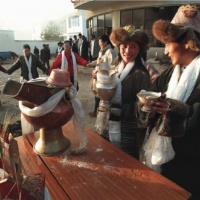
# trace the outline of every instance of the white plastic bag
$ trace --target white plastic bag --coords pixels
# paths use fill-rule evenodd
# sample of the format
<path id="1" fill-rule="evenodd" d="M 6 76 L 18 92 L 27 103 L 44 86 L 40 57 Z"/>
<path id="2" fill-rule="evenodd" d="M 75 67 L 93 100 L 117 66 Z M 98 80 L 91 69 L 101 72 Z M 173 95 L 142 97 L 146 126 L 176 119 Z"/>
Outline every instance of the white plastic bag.
<path id="1" fill-rule="evenodd" d="M 156 137 L 155 145 L 153 150 L 152 155 L 151 161 L 153 165 L 160 165 L 166 163 L 174 158 L 175 154 L 175 153 L 172 146 L 171 141 L 171 137 L 161 136 L 157 134 Z"/>
<path id="2" fill-rule="evenodd" d="M 165 163 L 166 163 L 174 158 L 175 154 L 171 142 L 171 137 L 168 137 L 159 135 L 159 131 L 160 129 L 157 130 L 156 127 L 154 127 L 151 132 L 150 136 L 149 137 L 146 141 L 143 148 L 144 152 L 144 160 L 145 164 L 156 171 L 160 173 L 161 171 L 160 166 Z M 162 128 L 163 124 L 164 123 L 161 123 L 159 128 Z"/>

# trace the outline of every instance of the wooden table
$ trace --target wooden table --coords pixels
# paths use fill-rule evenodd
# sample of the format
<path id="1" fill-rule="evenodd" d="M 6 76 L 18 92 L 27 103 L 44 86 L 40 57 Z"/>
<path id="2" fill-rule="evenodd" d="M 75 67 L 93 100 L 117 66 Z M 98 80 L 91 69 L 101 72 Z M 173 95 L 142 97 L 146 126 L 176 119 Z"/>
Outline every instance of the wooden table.
<path id="1" fill-rule="evenodd" d="M 96 133 L 86 128 L 88 139 L 87 151 L 83 154 L 77 155 L 67 155 L 64 153 L 60 155 L 47 157 L 35 154 L 32 148 L 38 137 L 38 132 L 28 134 L 27 138 L 21 136 L 17 138 L 19 145 L 21 159 L 25 168 L 31 172 L 45 171 L 46 185 L 48 189 L 52 200 L 66 200 L 70 199 L 75 200 L 157 200 L 184 200 L 189 199 L 190 193 L 164 177 L 150 169 L 135 159 L 114 146 L 101 137 Z M 72 144 L 76 144 L 73 124 L 70 122 L 63 127 L 64 135 L 69 138 Z"/>

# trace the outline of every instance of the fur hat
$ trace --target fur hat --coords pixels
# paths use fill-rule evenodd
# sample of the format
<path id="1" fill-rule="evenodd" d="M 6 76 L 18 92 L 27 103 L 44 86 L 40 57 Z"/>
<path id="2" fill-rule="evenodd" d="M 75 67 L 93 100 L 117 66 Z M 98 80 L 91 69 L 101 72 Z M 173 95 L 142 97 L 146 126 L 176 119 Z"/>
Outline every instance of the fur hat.
<path id="1" fill-rule="evenodd" d="M 200 47 L 200 14 L 197 10 L 195 6 L 188 5 L 186 6 L 181 6 L 178 10 L 173 19 L 172 22 L 170 22 L 166 20 L 159 20 L 154 23 L 152 27 L 152 31 L 154 36 L 161 42 L 167 44 L 165 43 L 175 42 L 179 43 L 185 39 L 191 44 L 190 46 L 194 49 L 198 51 L 199 51 Z M 187 10 L 187 14 L 183 14 L 186 12 Z"/>
<path id="2" fill-rule="evenodd" d="M 127 25 L 129 26 L 122 27 L 116 28 L 118 29 L 113 30 L 110 36 L 110 39 L 113 45 L 119 48 L 120 44 L 123 44 L 129 41 L 133 41 L 137 42 L 140 48 L 140 52 L 142 53 L 148 50 L 149 48 L 149 39 L 147 35 L 144 31 L 142 31 L 139 29 L 135 29 L 135 27 L 131 25 Z"/>

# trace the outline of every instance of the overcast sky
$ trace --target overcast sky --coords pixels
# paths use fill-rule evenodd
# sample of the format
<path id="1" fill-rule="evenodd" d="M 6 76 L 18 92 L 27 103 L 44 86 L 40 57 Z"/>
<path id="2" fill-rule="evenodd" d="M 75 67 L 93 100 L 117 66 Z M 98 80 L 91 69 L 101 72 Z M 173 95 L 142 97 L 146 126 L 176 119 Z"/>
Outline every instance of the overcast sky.
<path id="1" fill-rule="evenodd" d="M 57 19 L 64 15 L 65 13 L 69 13 L 72 9 L 73 11 L 74 6 L 71 2 L 71 0 L 0 0 L 0 5 L 1 9 L 0 14 L 0 30 L 10 29 L 17 30 L 23 30 L 26 28 L 31 27 L 33 23 L 36 23 L 40 21 Z"/>

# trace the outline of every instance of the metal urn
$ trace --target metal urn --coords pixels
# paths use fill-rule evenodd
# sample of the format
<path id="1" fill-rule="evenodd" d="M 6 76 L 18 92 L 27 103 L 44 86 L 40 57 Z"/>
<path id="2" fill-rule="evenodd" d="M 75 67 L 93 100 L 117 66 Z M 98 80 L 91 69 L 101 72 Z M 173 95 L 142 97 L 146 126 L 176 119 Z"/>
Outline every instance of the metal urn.
<path id="1" fill-rule="evenodd" d="M 43 80 L 38 79 L 38 81 L 34 80 L 35 81 L 21 83 L 11 80 L 7 81 L 3 90 L 3 94 L 8 95 L 20 101 L 19 102 L 19 106 L 22 113 L 22 117 L 24 117 L 24 119 L 21 123 L 25 120 L 31 125 L 39 129 L 39 138 L 33 147 L 35 152 L 40 155 L 48 156 L 55 155 L 63 152 L 69 148 L 71 143 L 70 143 L 69 139 L 64 136 L 62 132 L 62 126 L 68 122 L 74 114 L 74 110 L 69 98 L 66 88 L 71 86 L 72 84 L 70 80 L 68 72 L 64 72 L 63 70 L 53 70 L 51 74 L 47 79 Z M 33 114 L 31 113 L 39 108 L 42 110 L 40 115 L 38 110 Z M 27 114 L 24 110 L 28 109 L 32 111 Z M 23 124 L 21 129 L 24 135 L 23 128 Z M 54 104 L 50 103 L 54 100 Z"/>
<path id="2" fill-rule="evenodd" d="M 108 135 L 108 125 L 110 114 L 111 100 L 115 94 L 116 88 L 116 75 L 115 77 L 116 72 L 114 68 L 114 66 L 110 65 L 109 64 L 105 62 L 102 62 L 98 64 L 97 69 L 96 91 L 100 99 L 100 103 L 99 105 L 97 117 L 96 121 L 95 126 L 96 131 L 101 135 L 105 135 L 104 136 Z"/>

